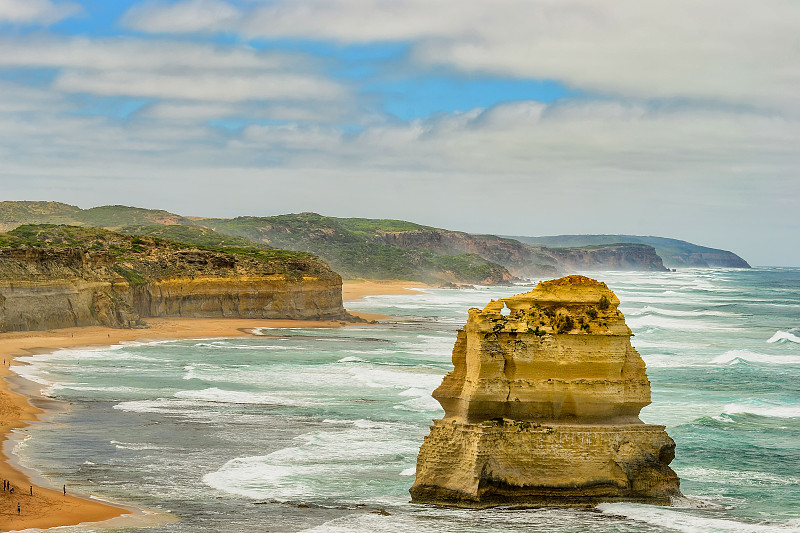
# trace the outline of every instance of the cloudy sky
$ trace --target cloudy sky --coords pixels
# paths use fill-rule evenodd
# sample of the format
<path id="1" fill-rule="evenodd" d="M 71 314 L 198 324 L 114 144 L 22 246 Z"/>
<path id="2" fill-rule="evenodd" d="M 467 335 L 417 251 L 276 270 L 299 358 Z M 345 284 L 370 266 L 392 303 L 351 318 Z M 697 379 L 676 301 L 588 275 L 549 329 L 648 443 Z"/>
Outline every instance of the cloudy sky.
<path id="1" fill-rule="evenodd" d="M 628 233 L 667 236 L 732 250 L 758 265 L 800 265 L 800 3 L 795 0 L 615 0 L 607 3 L 593 0 L 0 0 L 0 200 L 55 200 L 86 207 L 117 203 L 165 209 L 187 215 L 228 216 L 313 211 L 328 215 L 398 218 L 465 231 L 507 234 Z"/>

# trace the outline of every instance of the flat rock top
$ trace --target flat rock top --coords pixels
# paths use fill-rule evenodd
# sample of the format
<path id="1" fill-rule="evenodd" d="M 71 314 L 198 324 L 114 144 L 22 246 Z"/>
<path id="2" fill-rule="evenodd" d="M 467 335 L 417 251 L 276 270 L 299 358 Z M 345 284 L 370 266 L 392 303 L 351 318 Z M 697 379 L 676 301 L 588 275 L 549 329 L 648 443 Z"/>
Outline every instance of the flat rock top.
<path id="1" fill-rule="evenodd" d="M 531 291 L 501 300 L 512 309 L 520 304 L 527 305 L 548 303 L 577 304 L 597 304 L 604 296 L 610 305 L 616 307 L 620 301 L 605 283 L 580 275 L 572 275 L 548 281 L 542 281 Z"/>

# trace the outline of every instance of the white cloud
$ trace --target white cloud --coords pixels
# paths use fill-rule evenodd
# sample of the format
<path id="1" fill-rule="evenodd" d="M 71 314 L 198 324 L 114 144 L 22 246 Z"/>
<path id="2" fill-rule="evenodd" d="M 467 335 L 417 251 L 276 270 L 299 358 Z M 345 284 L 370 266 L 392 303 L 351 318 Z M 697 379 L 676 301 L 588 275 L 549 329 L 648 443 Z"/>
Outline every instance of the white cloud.
<path id="1" fill-rule="evenodd" d="M 350 94 L 346 87 L 315 72 L 316 62 L 301 54 L 273 52 L 259 52 L 246 47 L 129 39 L 102 39 L 90 40 L 85 38 L 53 39 L 0 40 L 0 67 L 24 68 L 47 67 L 58 69 L 53 86 L 57 90 L 107 96 L 120 96 L 217 102 L 264 101 L 294 101 L 309 100 L 317 103 L 344 102 Z"/>
<path id="2" fill-rule="evenodd" d="M 55 3 L 49 0 L 3 0 L 0 3 L 0 22 L 8 22 L 14 24 L 40 24 L 47 25 L 51 24 L 80 12 L 80 6 L 71 2 Z"/>
<path id="3" fill-rule="evenodd" d="M 300 100 L 333 101 L 343 99 L 347 93 L 337 84 L 318 77 L 285 73 L 255 74 L 239 75 L 231 73 L 211 73 L 197 72 L 172 74 L 119 71 L 72 71 L 59 76 L 53 86 L 59 90 L 109 96 L 124 95 L 134 97 L 233 102 L 252 100 Z"/>
<path id="4" fill-rule="evenodd" d="M 167 12 L 177 21 L 198 11 L 198 1 L 148 5 L 138 10 L 138 30 L 161 32 L 233 30 L 250 37 L 295 38 L 352 43 L 407 41 L 413 43 L 412 59 L 422 65 L 451 67 L 465 72 L 561 81 L 577 89 L 646 98 L 683 98 L 716 100 L 774 108 L 789 107 L 800 110 L 800 33 L 795 22 L 800 19 L 800 4 L 792 0 L 709 0 L 701 3 L 693 0 L 623 0 L 601 3 L 590 0 L 501 0 L 486 2 L 403 0 L 388 1 L 373 0 L 278 0 L 265 4 L 255 3 L 245 15 L 189 25 L 179 22 L 171 24 Z M 213 3 L 221 10 L 221 0 Z"/>
<path id="5" fill-rule="evenodd" d="M 687 238 L 704 244 L 731 248 L 755 262 L 789 264 L 798 260 L 792 248 L 774 248 L 771 243 L 796 241 L 797 226 L 786 223 L 795 219 L 800 186 L 795 173 L 800 164 L 795 140 L 800 137 L 800 120 L 761 114 L 603 101 L 546 104 L 519 102 L 407 123 L 375 125 L 353 135 L 338 127 L 287 125 L 251 126 L 233 137 L 203 125 L 207 115 L 189 118 L 203 104 L 185 103 L 138 114 L 125 121 L 77 115 L 68 96 L 5 84 L 0 91 L 14 106 L 0 107 L 0 182 L 5 198 L 32 197 L 32 191 L 45 191 L 63 201 L 87 205 L 109 203 L 152 204 L 152 190 L 158 190 L 161 206 L 187 214 L 262 214 L 314 210 L 334 215 L 396 217 L 437 225 L 486 232 L 538 234 L 578 232 L 640 232 Z M 240 104 L 209 104 L 209 114 L 240 110 Z"/>
<path id="6" fill-rule="evenodd" d="M 104 70 L 165 70 L 171 72 L 182 70 L 253 70 L 257 71 L 272 70 L 309 69 L 315 65 L 308 57 L 298 54 L 275 52 L 260 52 L 244 46 L 225 46 L 202 43 L 152 39 L 148 40 L 125 38 L 90 39 L 79 37 L 61 39 L 33 37 L 24 39 L 0 39 L 0 67 L 47 67 Z"/>
<path id="7" fill-rule="evenodd" d="M 49 191 L 63 201 L 149 205 L 156 189 L 167 208 L 190 214 L 261 214 L 317 209 L 334 215 L 396 217 L 449 227 L 506 233 L 637 232 L 688 238 L 719 247 L 727 244 L 701 235 L 746 241 L 769 262 L 780 263 L 797 251 L 776 249 L 759 235 L 771 234 L 773 243 L 797 241 L 796 211 L 800 193 L 798 140 L 800 131 L 797 12 L 796 5 L 780 0 L 757 4 L 731 0 L 596 3 L 588 0 L 499 0 L 495 2 L 327 0 L 225 3 L 221 0 L 149 2 L 129 12 L 124 22 L 143 31 L 185 33 L 233 31 L 252 37 L 318 39 L 346 43 L 410 41 L 410 64 L 401 65 L 409 76 L 439 68 L 522 78 L 554 79 L 583 90 L 583 95 L 550 104 L 521 101 L 403 123 L 360 108 L 356 87 L 330 78 L 322 61 L 303 54 L 259 51 L 246 46 L 205 44 L 194 38 L 45 38 L 40 35 L 0 38 L 0 67 L 16 73 L 35 68 L 51 69 L 54 75 L 46 88 L 0 80 L 0 187 L 5 199 Z M 121 120 L 102 110 L 92 95 L 146 98 L 152 102 Z M 252 124 L 241 131 L 208 126 L 211 119 Z M 0 9 L 24 4 L 0 0 Z M 33 0 L 30 5 L 57 5 Z"/>
<path id="8" fill-rule="evenodd" d="M 125 26 L 154 33 L 183 33 L 224 31 L 234 26 L 240 21 L 242 14 L 237 8 L 221 0 L 189 0 L 174 4 L 152 1 L 134 5 L 124 16 L 121 21 Z"/>

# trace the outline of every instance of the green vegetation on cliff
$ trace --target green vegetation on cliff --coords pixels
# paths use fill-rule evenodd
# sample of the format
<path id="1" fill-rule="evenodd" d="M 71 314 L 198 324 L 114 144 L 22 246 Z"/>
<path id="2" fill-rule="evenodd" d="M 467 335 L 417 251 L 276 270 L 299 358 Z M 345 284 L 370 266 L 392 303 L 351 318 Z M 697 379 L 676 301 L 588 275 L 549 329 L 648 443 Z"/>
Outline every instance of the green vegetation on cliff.
<path id="1" fill-rule="evenodd" d="M 0 330 L 33 330 L 90 325 L 121 327 L 142 326 L 141 318 L 166 316 L 191 317 L 289 318 L 351 320 L 342 307 L 341 277 L 309 253 L 273 249 L 265 246 L 238 246 L 241 242 L 235 239 L 215 239 L 206 232 L 201 232 L 203 239 L 212 239 L 216 246 L 187 244 L 148 235 L 127 235 L 99 228 L 58 225 L 22 225 L 0 236 Z M 199 237 L 190 231 L 187 237 Z"/>
<path id="2" fill-rule="evenodd" d="M 512 277 L 504 267 L 476 254 L 460 253 L 442 253 L 438 250 L 407 248 L 384 242 L 380 236 L 381 232 L 428 229 L 406 221 L 326 217 L 311 212 L 270 217 L 240 217 L 233 219 L 203 219 L 196 221 L 221 233 L 237 236 L 283 248 L 307 251 L 319 256 L 344 277 L 379 279 L 404 279 L 428 282 L 501 283 L 509 281 Z"/>
<path id="3" fill-rule="evenodd" d="M 550 237 L 500 237 L 492 235 L 477 235 L 426 226 L 401 220 L 327 217 L 314 213 L 289 214 L 267 217 L 239 217 L 231 219 L 186 217 L 165 211 L 122 206 L 106 206 L 83 210 L 77 207 L 55 202 L 0 202 L 0 231 L 11 229 L 23 223 L 48 223 L 103 227 L 129 235 L 146 235 L 199 247 L 208 247 L 228 250 L 257 248 L 261 250 L 279 248 L 315 254 L 346 278 L 404 279 L 432 282 L 479 283 L 505 283 L 516 277 L 538 277 L 599 270 L 640 270 L 663 271 L 665 267 L 749 266 L 744 260 L 732 253 L 672 239 L 623 235 L 582 235 Z"/>
<path id="4" fill-rule="evenodd" d="M 299 275 L 303 273 L 332 275 L 327 266 L 312 254 L 271 248 L 240 239 L 223 237 L 222 242 L 202 230 L 198 232 L 189 231 L 188 236 L 202 234 L 209 238 L 209 242 L 217 242 L 217 245 L 187 243 L 146 235 L 123 234 L 100 228 L 62 225 L 44 224 L 40 225 L 22 225 L 9 232 L 0 235 L 0 248 L 16 249 L 28 247 L 32 248 L 59 249 L 67 248 L 99 253 L 109 257 L 117 267 L 136 272 L 122 277 L 154 275 L 156 269 L 152 266 L 166 255 L 185 254 L 192 251 L 205 252 L 215 252 L 221 257 L 228 256 L 260 264 L 259 272 Z M 157 277 L 168 277 L 171 273 L 169 268 L 160 267 L 161 271 Z M 161 266 L 169 262 L 160 261 Z"/>
<path id="5" fill-rule="evenodd" d="M 195 246 L 221 248 L 251 248 L 268 249 L 273 248 L 249 239 L 219 233 L 209 228 L 199 226 L 177 225 L 146 225 L 142 226 L 127 226 L 117 231 L 129 235 L 146 235 Z"/>
<path id="6" fill-rule="evenodd" d="M 42 223 L 61 224 L 76 223 L 76 216 L 82 211 L 78 207 L 56 202 L 32 201 L 1 201 L 0 206 L 0 231 L 6 231 L 22 224 L 37 224 Z"/>
<path id="7" fill-rule="evenodd" d="M 62 224 L 111 228 L 118 228 L 135 225 L 160 224 L 192 224 L 189 220 L 181 216 L 165 211 L 117 205 L 96 207 L 84 210 L 74 206 L 57 202 L 45 202 L 31 201 L 21 202 L 5 201 L 0 203 L 0 226 L 15 224 Z"/>

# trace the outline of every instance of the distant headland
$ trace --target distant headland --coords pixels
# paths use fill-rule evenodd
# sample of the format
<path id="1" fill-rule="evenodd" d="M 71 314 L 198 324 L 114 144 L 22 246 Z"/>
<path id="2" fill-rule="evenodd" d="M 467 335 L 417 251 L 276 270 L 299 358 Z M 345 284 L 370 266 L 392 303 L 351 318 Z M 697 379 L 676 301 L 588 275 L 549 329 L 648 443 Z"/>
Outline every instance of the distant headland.
<path id="1" fill-rule="evenodd" d="M 208 218 L 183 216 L 165 211 L 117 205 L 83 209 L 59 202 L 29 201 L 0 201 L 0 231 L 9 231 L 23 224 L 59 224 L 110 229 L 123 234 L 149 236 L 194 246 L 210 246 L 278 248 L 314 254 L 344 278 L 409 280 L 428 283 L 504 284 L 519 278 L 549 277 L 590 271 L 615 270 L 665 271 L 670 268 L 689 267 L 730 267 L 749 268 L 748 263 L 733 252 L 700 246 L 673 239 L 624 235 L 598 235 L 547 237 L 508 237 L 472 234 L 427 226 L 401 220 L 328 217 L 314 213 L 289 214 L 267 217 Z"/>

